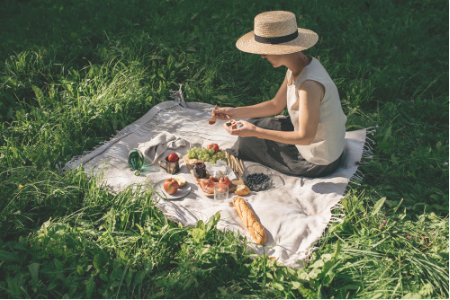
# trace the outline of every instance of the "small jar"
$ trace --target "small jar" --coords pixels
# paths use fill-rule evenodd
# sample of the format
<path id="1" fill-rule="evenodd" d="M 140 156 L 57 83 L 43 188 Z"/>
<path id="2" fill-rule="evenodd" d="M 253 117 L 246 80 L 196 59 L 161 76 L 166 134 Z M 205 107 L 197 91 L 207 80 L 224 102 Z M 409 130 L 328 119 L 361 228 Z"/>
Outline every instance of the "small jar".
<path id="1" fill-rule="evenodd" d="M 206 176 L 206 166 L 203 161 L 197 161 L 196 163 L 195 161 L 193 168 L 194 172 L 194 176 L 197 178 L 205 178 Z"/>

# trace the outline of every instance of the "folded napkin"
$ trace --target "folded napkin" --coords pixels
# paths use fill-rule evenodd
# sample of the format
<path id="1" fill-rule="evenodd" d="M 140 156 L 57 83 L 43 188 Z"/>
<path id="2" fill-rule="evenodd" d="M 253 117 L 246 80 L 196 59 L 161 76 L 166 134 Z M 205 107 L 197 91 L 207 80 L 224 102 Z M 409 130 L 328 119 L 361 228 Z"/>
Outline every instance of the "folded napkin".
<path id="1" fill-rule="evenodd" d="M 164 131 L 157 135 L 149 141 L 144 143 L 139 143 L 137 149 L 141 151 L 151 162 L 151 165 L 155 163 L 163 157 L 166 151 L 172 149 L 172 150 L 187 146 L 188 142 L 181 138 L 168 132 Z"/>

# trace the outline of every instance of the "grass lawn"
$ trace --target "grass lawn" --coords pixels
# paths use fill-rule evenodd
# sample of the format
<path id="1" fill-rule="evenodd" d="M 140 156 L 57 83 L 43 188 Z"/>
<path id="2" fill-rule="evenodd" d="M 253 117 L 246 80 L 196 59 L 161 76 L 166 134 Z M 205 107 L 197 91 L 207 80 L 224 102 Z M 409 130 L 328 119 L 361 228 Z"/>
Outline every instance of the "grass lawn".
<path id="1" fill-rule="evenodd" d="M 388 1 L 336 0 L 323 1 L 149 0 L 2 0 L 0 7 L 0 298 L 445 298 L 449 297 L 449 12 L 449 1 L 437 0 Z M 60 168 L 73 157 L 91 149 L 140 117 L 156 104 L 169 99 L 169 90 L 181 83 L 186 100 L 237 106 L 259 103 L 274 96 L 286 72 L 284 68 L 275 69 L 259 56 L 242 53 L 235 48 L 236 39 L 252 29 L 254 15 L 267 10 L 287 10 L 296 13 L 299 27 L 310 28 L 319 34 L 319 43 L 304 53 L 317 57 L 329 72 L 339 90 L 344 111 L 348 117 L 347 130 L 375 127 L 373 159 L 360 167 L 365 176 L 359 184 L 353 184 L 343 201 L 343 223 L 332 223 L 319 243 L 308 266 L 301 270 L 291 270 L 264 257 L 252 258 L 242 237 L 216 230 L 217 218 L 189 229 L 168 221 L 150 200 L 150 191 L 139 195 L 129 189 L 116 196 L 109 195 L 80 169 L 61 174 Z"/>

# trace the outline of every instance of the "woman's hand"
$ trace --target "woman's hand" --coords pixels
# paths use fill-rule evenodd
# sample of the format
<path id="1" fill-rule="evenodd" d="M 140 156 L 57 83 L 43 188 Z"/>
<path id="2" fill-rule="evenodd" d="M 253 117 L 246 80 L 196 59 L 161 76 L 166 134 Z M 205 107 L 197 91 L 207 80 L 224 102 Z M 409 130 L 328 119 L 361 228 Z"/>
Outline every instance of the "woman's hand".
<path id="1" fill-rule="evenodd" d="M 236 118 L 236 109 L 231 107 L 221 107 L 214 110 L 213 111 L 217 119 L 222 120 L 228 120 Z"/>
<path id="2" fill-rule="evenodd" d="M 253 124 L 243 120 L 241 121 L 236 121 L 237 127 L 236 129 L 231 129 L 231 127 L 225 127 L 226 131 L 232 135 L 236 135 L 242 137 L 247 137 L 256 136 L 256 130 L 258 127 Z"/>

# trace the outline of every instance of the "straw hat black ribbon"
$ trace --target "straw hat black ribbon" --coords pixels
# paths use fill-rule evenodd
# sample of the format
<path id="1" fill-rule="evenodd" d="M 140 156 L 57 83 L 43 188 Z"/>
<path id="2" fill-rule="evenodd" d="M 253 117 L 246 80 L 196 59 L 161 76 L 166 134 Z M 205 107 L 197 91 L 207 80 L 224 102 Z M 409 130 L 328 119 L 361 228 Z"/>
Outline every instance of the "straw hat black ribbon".
<path id="1" fill-rule="evenodd" d="M 295 13 L 284 11 L 271 11 L 258 14 L 254 19 L 254 30 L 249 32 L 237 40 L 236 47 L 240 50 L 249 53 L 271 55 L 280 55 L 293 53 L 305 50 L 313 46 L 318 40 L 318 34 L 308 29 L 298 28 Z"/>
<path id="2" fill-rule="evenodd" d="M 296 31 L 293 33 L 285 36 L 277 37 L 262 37 L 255 34 L 254 33 L 254 38 L 256 42 L 267 44 L 279 44 L 291 41 L 297 38 L 298 36 L 298 31 Z"/>

